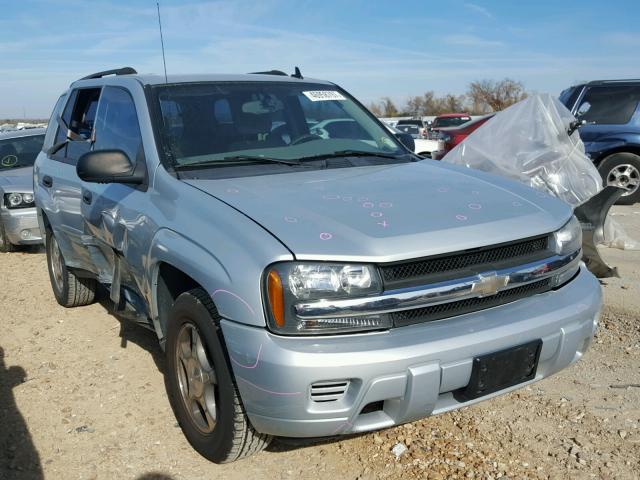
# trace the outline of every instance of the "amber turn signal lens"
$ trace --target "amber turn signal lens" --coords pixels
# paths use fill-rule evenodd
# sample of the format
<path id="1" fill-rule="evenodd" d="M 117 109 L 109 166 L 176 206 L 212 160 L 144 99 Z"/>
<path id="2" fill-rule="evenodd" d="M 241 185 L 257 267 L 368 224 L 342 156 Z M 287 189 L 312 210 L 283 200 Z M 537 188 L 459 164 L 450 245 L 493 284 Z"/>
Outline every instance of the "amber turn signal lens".
<path id="1" fill-rule="evenodd" d="M 277 271 L 271 270 L 268 275 L 267 286 L 267 290 L 269 302 L 272 313 L 276 326 L 280 328 L 283 328 L 285 324 L 284 311 L 284 299 L 282 281 Z"/>

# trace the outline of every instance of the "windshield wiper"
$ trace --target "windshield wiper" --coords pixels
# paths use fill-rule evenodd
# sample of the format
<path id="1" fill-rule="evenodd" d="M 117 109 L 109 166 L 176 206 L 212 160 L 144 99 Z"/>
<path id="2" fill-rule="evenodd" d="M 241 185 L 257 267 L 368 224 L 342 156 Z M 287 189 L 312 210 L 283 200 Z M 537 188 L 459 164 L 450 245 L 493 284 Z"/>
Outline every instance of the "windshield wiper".
<path id="1" fill-rule="evenodd" d="M 306 161 L 324 159 L 344 157 L 372 157 L 394 159 L 398 159 L 406 156 L 406 154 L 396 155 L 379 152 L 373 152 L 354 150 L 343 150 L 325 154 L 314 155 L 312 156 L 301 157 L 299 161 Z"/>
<path id="2" fill-rule="evenodd" d="M 238 155 L 236 156 L 231 156 L 225 157 L 220 161 L 215 161 L 192 163 L 174 165 L 176 169 L 181 169 L 196 168 L 218 166 L 226 166 L 238 164 L 248 164 L 271 163 L 275 163 L 296 166 L 304 166 L 299 161 L 274 158 L 270 157 Z"/>

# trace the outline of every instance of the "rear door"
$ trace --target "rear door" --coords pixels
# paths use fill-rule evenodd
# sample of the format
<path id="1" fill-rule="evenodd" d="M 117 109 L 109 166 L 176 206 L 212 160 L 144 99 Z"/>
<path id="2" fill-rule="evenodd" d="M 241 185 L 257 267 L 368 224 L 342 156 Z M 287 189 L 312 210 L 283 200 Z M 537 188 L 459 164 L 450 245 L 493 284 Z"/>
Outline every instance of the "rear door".
<path id="1" fill-rule="evenodd" d="M 40 162 L 38 174 L 39 190 L 45 191 L 46 201 L 42 203 L 66 262 L 68 266 L 96 272 L 84 240 L 84 228 L 81 212 L 81 182 L 76 173 L 76 164 L 79 157 L 91 149 L 92 134 L 101 88 L 92 87 L 72 90 L 61 117 L 51 119 L 58 125 L 53 145 L 64 145 L 56 151 L 46 155 L 46 161 Z"/>

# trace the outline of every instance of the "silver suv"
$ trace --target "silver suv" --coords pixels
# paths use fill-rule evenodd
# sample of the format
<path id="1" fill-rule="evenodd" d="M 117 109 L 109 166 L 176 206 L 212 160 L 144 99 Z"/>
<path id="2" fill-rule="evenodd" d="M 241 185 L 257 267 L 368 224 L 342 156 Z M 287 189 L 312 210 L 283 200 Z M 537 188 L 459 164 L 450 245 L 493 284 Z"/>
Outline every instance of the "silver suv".
<path id="1" fill-rule="evenodd" d="M 129 68 L 94 74 L 73 83 L 56 104 L 42 152 L 35 163 L 36 203 L 43 232 L 52 287 L 57 301 L 67 308 L 93 302 L 98 283 L 107 287 L 116 310 L 152 328 L 165 351 L 168 396 L 183 433 L 198 452 L 214 462 L 229 462 L 265 448 L 271 436 L 316 437 L 375 430 L 451 410 L 502 394 L 553 374 L 581 358 L 593 338 L 601 305 L 601 287 L 581 262 L 581 229 L 567 204 L 511 181 L 476 171 L 421 159 L 409 151 L 355 99 L 335 84 L 275 71 L 243 75 L 141 76 Z M 321 136 L 312 133 L 314 126 L 332 119 L 352 120 L 352 128 Z"/>
<path id="2" fill-rule="evenodd" d="M 36 215 L 33 190 L 33 164 L 38 154 L 42 149 L 45 133 L 44 129 L 36 128 L 0 133 L 0 252 L 9 252 L 14 251 L 18 245 L 33 245 L 43 243 Z"/>

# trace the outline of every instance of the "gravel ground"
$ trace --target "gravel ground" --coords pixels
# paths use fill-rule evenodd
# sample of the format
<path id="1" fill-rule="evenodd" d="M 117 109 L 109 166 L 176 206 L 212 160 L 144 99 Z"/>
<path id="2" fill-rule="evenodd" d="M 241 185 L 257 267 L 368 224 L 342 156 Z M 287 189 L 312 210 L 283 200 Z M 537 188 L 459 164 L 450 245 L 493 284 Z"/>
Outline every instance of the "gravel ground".
<path id="1" fill-rule="evenodd" d="M 44 256 L 40 251 L 0 255 L 0 270 L 4 279 L 0 300 L 0 479 L 143 479 L 362 478 L 639 478 L 640 466 L 640 290 L 640 253 L 605 249 L 606 258 L 619 267 L 623 278 L 604 281 L 606 304 L 602 324 L 592 348 L 581 362 L 557 375 L 519 391 L 472 407 L 380 432 L 319 443 L 275 441 L 267 451 L 238 463 L 221 466 L 209 463 L 193 451 L 178 429 L 164 391 L 163 358 L 152 332 L 116 319 L 101 304 L 66 310 L 56 304 L 50 289 Z M 633 236 L 640 239 L 640 207 L 616 207 L 617 218 Z M 392 451 L 399 443 L 407 449 L 397 457 Z"/>

